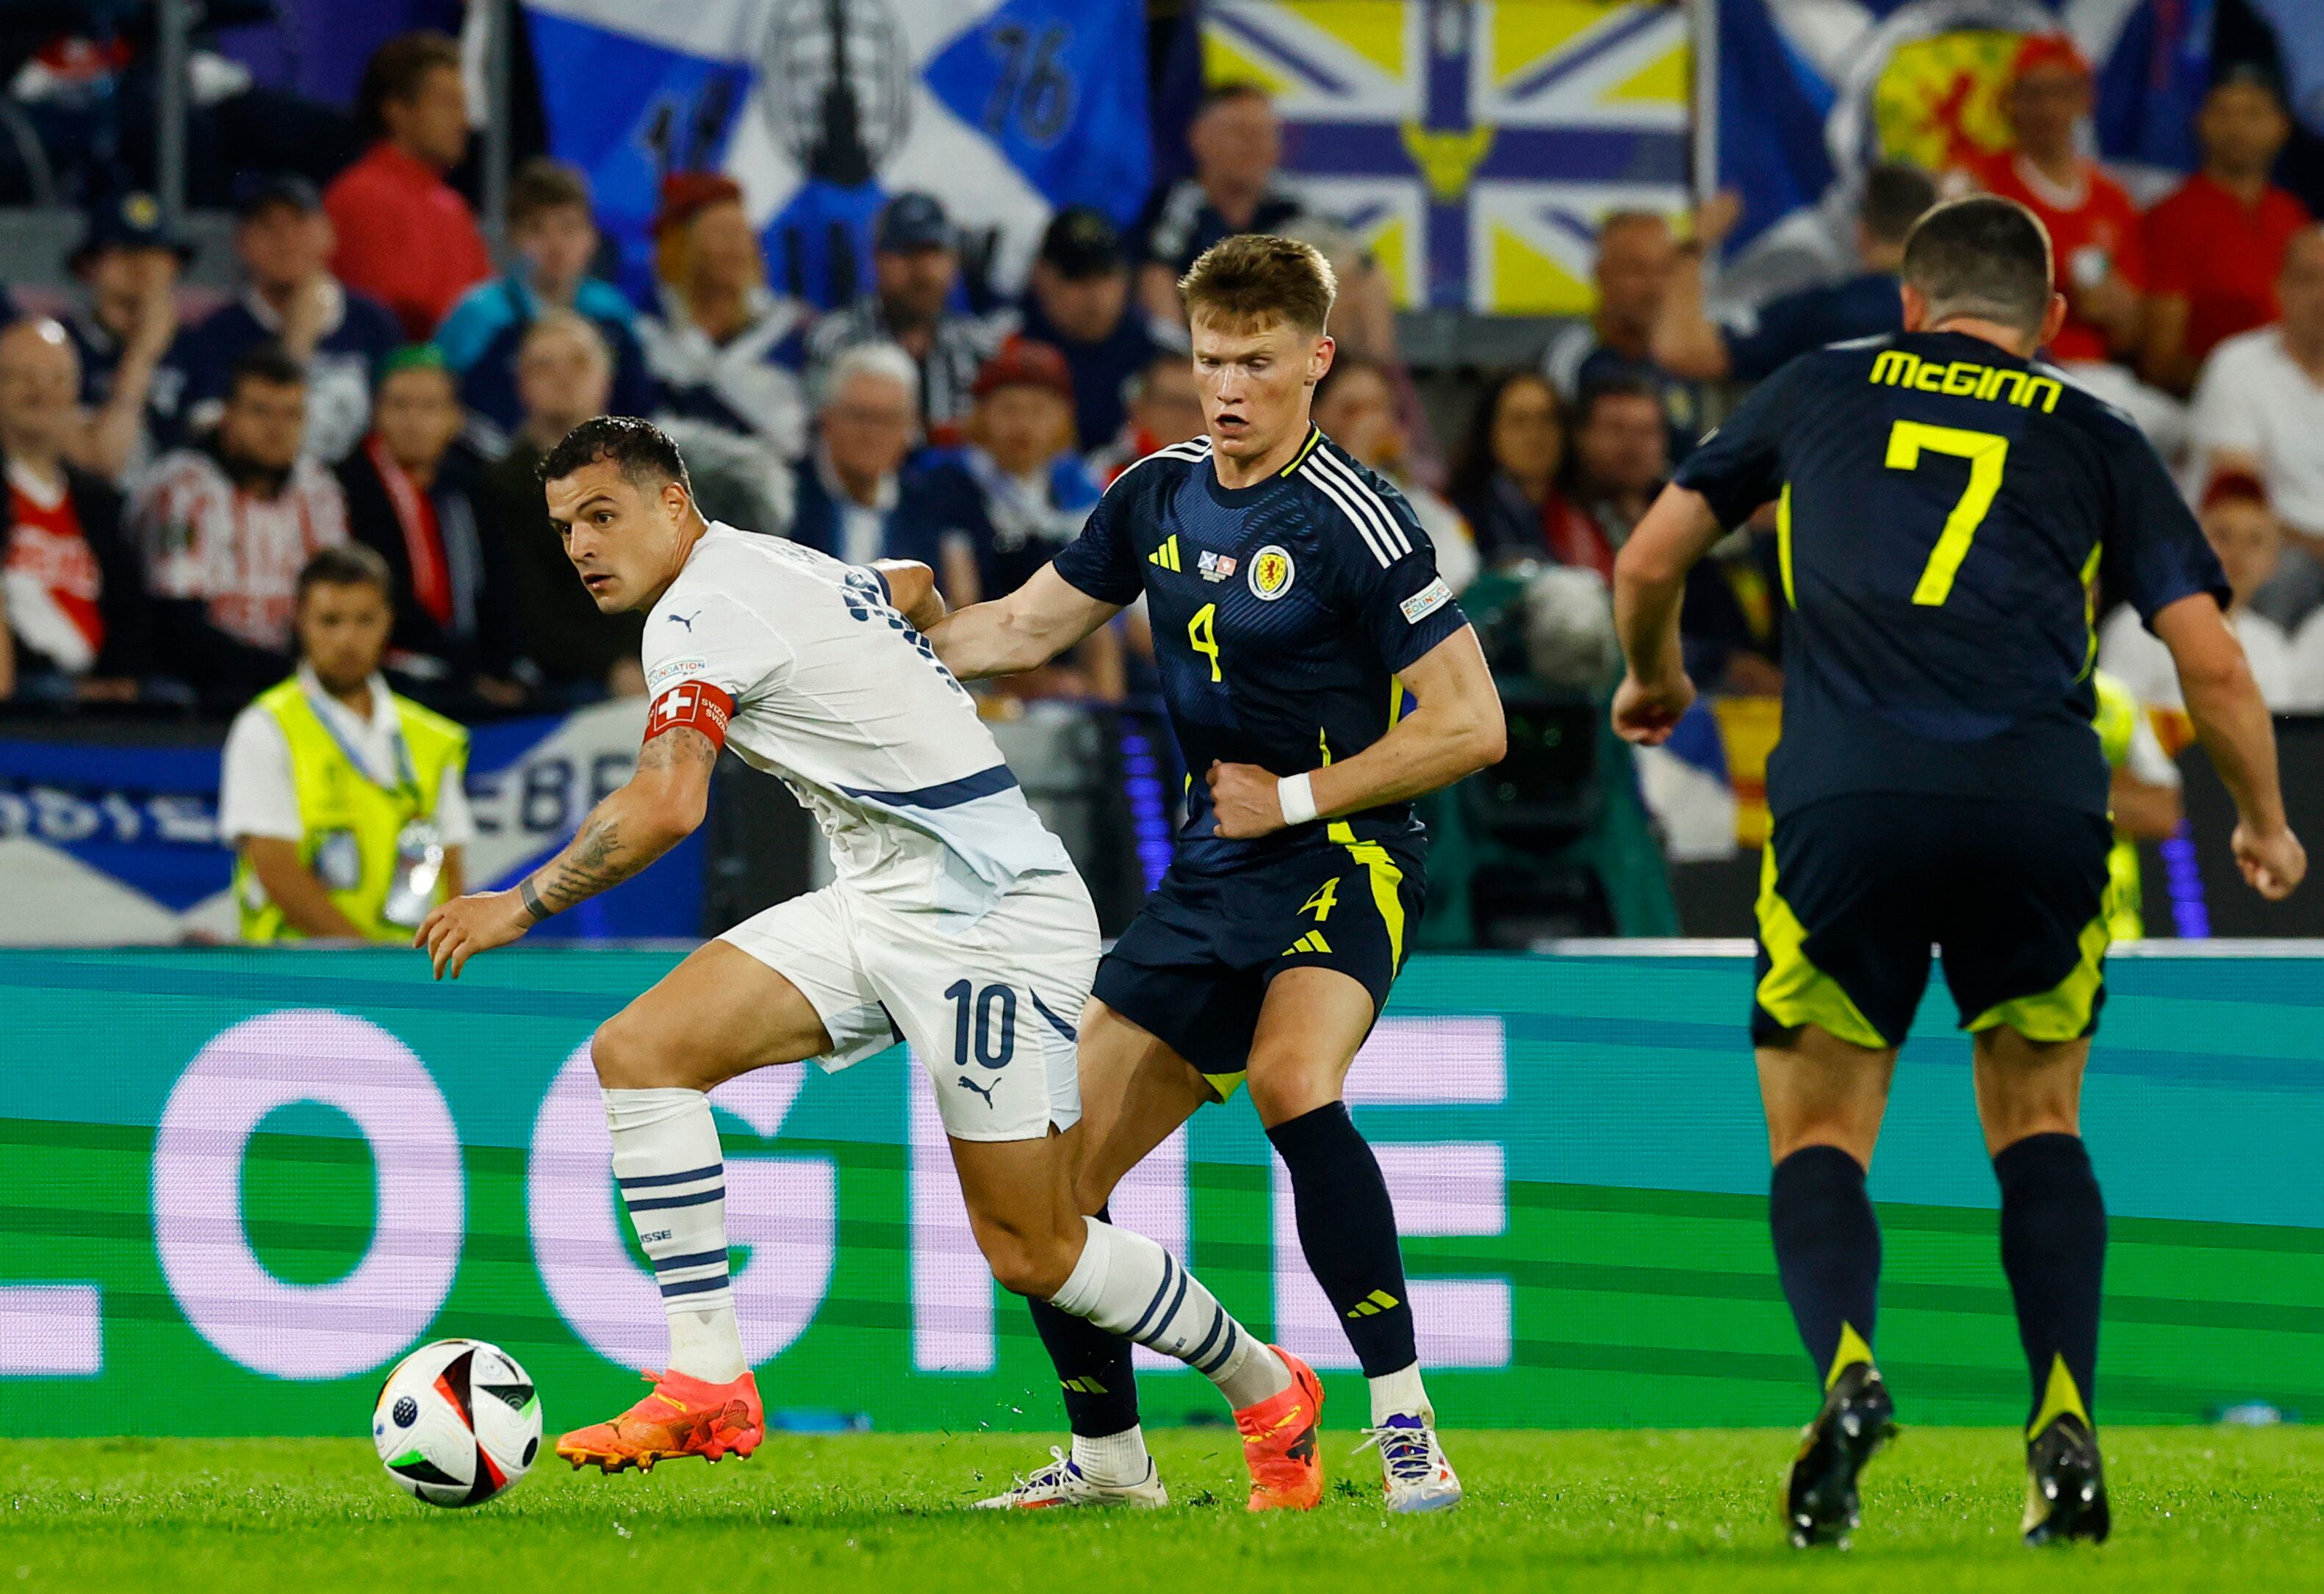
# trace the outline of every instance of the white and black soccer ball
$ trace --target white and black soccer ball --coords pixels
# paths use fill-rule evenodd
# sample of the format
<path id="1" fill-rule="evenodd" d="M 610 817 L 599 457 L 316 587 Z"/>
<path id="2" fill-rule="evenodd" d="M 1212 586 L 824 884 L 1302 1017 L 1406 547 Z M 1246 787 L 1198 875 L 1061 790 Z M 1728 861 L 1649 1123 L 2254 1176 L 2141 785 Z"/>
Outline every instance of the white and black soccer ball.
<path id="1" fill-rule="evenodd" d="M 519 1481 L 538 1456 L 542 1434 L 542 1413 L 532 1380 L 512 1357 L 489 1342 L 449 1338 L 419 1347 L 396 1366 L 383 1386 L 374 1413 L 374 1436 L 380 1460 L 397 1484 L 425 1503 L 446 1506 L 475 1506 L 494 1497 Z"/>

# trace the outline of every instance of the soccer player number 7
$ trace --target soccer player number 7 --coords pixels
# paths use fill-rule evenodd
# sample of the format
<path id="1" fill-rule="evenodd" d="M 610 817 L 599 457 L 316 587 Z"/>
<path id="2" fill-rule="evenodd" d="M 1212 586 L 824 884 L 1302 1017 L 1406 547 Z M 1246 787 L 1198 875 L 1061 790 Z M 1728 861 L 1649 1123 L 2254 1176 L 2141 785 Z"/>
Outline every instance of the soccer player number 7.
<path id="1" fill-rule="evenodd" d="M 1938 606 L 1946 603 L 1974 536 L 1988 512 L 2002 481 L 2009 444 L 2006 438 L 1995 434 L 1902 419 L 1895 421 L 1888 440 L 1885 464 L 1891 469 L 1916 470 L 1923 450 L 1968 459 L 1970 475 L 1965 490 L 1948 517 L 1912 596 L 1915 605 Z"/>

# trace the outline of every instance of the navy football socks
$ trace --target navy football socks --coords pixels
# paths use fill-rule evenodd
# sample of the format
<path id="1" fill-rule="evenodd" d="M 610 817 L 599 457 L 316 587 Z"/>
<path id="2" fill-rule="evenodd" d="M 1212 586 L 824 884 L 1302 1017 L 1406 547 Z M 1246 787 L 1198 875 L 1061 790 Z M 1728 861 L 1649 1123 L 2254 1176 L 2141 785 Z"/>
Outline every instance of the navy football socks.
<path id="1" fill-rule="evenodd" d="M 2061 1412 L 2076 1415 L 2090 1426 L 2107 1225 L 2102 1195 L 2083 1141 L 2077 1136 L 2045 1132 L 2017 1140 L 1992 1158 L 2001 1193 L 2000 1237 L 2003 1265 L 2010 1283 L 2033 1386 L 2029 1438 Z"/>
<path id="2" fill-rule="evenodd" d="M 1846 1150 L 1817 1144 L 1796 1150 L 1776 1166 L 1770 1179 L 1769 1221 L 1782 1285 L 1803 1340 L 1827 1388 L 1849 1364 L 1869 1362 L 1882 1248 L 1878 1224 L 1866 1189 L 1866 1169 Z"/>
<path id="3" fill-rule="evenodd" d="M 1378 1378 L 1412 1368 L 1418 1359 L 1393 1205 L 1377 1160 L 1342 1103 L 1336 1101 L 1277 1125 L 1266 1132 L 1288 1170 L 1300 1241 L 1310 1269 L 1330 1301 L 1367 1377 Z"/>

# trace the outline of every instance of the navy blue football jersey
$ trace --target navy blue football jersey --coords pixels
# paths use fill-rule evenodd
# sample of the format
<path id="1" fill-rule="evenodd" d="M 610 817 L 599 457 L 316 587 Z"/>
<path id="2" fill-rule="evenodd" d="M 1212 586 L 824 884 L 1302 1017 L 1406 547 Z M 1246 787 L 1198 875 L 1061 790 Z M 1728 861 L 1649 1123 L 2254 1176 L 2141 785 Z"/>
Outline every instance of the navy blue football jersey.
<path id="1" fill-rule="evenodd" d="M 1207 438 L 1166 448 L 1132 466 L 1103 495 L 1079 538 L 1055 558 L 1056 571 L 1074 587 L 1104 603 L 1126 605 L 1146 594 L 1164 699 L 1192 778 L 1177 866 L 1195 871 L 1222 871 L 1316 841 L 1418 836 L 1422 828 L 1405 802 L 1289 829 L 1255 842 L 1217 838 L 1204 774 L 1213 760 L 1258 766 L 1285 777 L 1359 753 L 1388 732 L 1404 705 L 1397 674 L 1468 623 L 1437 570 L 1433 548 L 1401 494 L 1312 428 L 1305 447 L 1286 469 L 1253 485 L 1231 490 L 1219 484 Z"/>
<path id="2" fill-rule="evenodd" d="M 1784 730 L 1767 767 L 1770 806 L 1779 815 L 1831 795 L 1890 790 L 2048 800 L 2106 814 L 2109 777 L 2094 727 L 2094 582 L 2131 603 L 2144 619 L 2192 594 L 2227 597 L 2223 572 L 2159 457 L 2131 420 L 2047 366 L 1963 334 L 1939 332 L 1872 337 L 1803 355 L 1760 386 L 1675 474 L 1730 527 L 1772 500 L 1778 504 L 1778 564 L 1785 603 Z"/>

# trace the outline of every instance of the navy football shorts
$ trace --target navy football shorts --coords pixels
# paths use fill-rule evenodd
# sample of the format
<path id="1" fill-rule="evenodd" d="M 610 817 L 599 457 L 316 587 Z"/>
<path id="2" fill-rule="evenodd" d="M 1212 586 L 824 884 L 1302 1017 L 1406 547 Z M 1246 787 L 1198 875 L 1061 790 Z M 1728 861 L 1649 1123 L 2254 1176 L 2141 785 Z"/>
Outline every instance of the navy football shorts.
<path id="1" fill-rule="evenodd" d="M 2059 803 L 1901 793 L 1859 793 L 1824 798 L 1777 817 L 1763 861 L 1752 1036 L 1766 1044 L 1807 1023 L 1861 1046 L 1892 1048 L 1904 1040 L 1927 982 L 1933 947 L 1940 951 L 1962 1029 L 1976 1032 L 2005 1024 L 2034 1042 L 2059 1042 L 2094 1033 L 2104 996 L 2103 957 L 2110 940 L 2106 908 L 2112 829 L 2103 817 Z"/>
<path id="2" fill-rule="evenodd" d="M 1241 1081 L 1267 989 L 1277 973 L 1302 967 L 1333 968 L 1358 981 L 1370 994 L 1378 1015 L 1422 917 L 1425 894 L 1425 850 L 1396 843 L 1346 841 L 1312 847 L 1229 874 L 1189 876 L 1173 868 L 1100 966 L 1092 993 L 1120 1015 L 1161 1039 L 1209 1079 L 1222 1101 Z"/>

